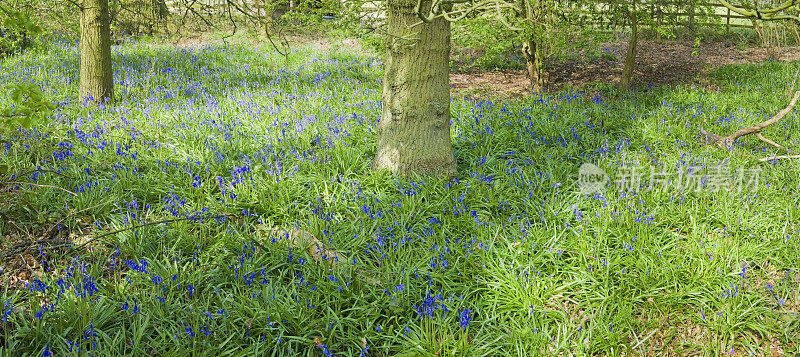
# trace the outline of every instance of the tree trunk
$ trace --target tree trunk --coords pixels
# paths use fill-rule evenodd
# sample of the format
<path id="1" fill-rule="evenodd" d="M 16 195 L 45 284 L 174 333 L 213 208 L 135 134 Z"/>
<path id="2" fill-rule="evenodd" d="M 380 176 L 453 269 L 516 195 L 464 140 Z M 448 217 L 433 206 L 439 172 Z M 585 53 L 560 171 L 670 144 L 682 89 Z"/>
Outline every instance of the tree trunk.
<path id="1" fill-rule="evenodd" d="M 621 79 L 619 83 L 620 87 L 626 88 L 630 86 L 633 76 L 635 65 L 637 49 L 638 33 L 638 21 L 635 12 L 635 0 L 634 3 L 634 13 L 631 17 L 631 34 L 626 55 Z"/>
<path id="2" fill-rule="evenodd" d="M 420 21 L 413 11 L 416 0 L 388 0 L 387 5 L 387 55 L 382 97 L 383 112 L 377 130 L 377 150 L 373 165 L 376 170 L 385 169 L 401 175 L 427 174 L 445 177 L 452 177 L 457 170 L 451 142 L 450 129 L 450 96 L 449 73 L 450 23 L 441 18 L 409 28 Z M 430 0 L 423 1 L 423 9 L 430 8 Z"/>
<path id="3" fill-rule="evenodd" d="M 545 84 L 543 72 L 543 55 L 541 45 L 534 40 L 530 40 L 523 43 L 523 53 L 526 59 L 526 66 L 531 86 L 532 92 L 541 92 Z"/>
<path id="4" fill-rule="evenodd" d="M 101 103 L 113 99 L 113 78 L 110 47 L 110 37 L 108 0 L 84 0 L 81 5 L 80 22 L 81 33 L 80 50 L 80 83 L 79 96 L 82 101 Z"/>
<path id="5" fill-rule="evenodd" d="M 688 29 L 692 37 L 695 37 L 697 34 L 694 18 L 696 6 L 696 1 L 691 1 L 688 5 Z"/>

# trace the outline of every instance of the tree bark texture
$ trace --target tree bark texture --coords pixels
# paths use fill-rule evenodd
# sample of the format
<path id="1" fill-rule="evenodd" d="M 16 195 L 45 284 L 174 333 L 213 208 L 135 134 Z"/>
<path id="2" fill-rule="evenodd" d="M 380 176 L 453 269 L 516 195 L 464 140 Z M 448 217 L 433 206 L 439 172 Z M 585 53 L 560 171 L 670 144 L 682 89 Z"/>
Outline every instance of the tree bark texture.
<path id="1" fill-rule="evenodd" d="M 632 81 L 634 72 L 637 53 L 638 31 L 638 21 L 634 15 L 631 19 L 631 34 L 626 55 L 621 79 L 618 86 L 626 88 L 629 87 Z"/>
<path id="2" fill-rule="evenodd" d="M 113 99 L 113 77 L 110 47 L 110 32 L 108 0 L 83 0 L 81 4 L 80 17 L 81 40 L 80 45 L 80 83 L 79 96 L 82 101 L 102 103 Z"/>
<path id="3" fill-rule="evenodd" d="M 449 73 L 450 23 L 440 18 L 424 24 L 413 11 L 416 0 L 389 0 L 387 4 L 387 55 L 382 97 L 383 112 L 377 130 L 377 151 L 372 166 L 378 170 L 385 169 L 401 175 L 434 175 L 442 177 L 452 177 L 456 171 L 456 163 L 452 147 L 450 132 L 450 94 Z M 430 0 L 423 1 L 423 9 L 430 6 Z"/>
<path id="4" fill-rule="evenodd" d="M 531 86 L 532 91 L 537 92 L 541 92 L 544 86 L 543 63 L 543 55 L 541 45 L 534 40 L 529 40 L 523 44 L 523 53 L 526 59 L 526 66 Z"/>

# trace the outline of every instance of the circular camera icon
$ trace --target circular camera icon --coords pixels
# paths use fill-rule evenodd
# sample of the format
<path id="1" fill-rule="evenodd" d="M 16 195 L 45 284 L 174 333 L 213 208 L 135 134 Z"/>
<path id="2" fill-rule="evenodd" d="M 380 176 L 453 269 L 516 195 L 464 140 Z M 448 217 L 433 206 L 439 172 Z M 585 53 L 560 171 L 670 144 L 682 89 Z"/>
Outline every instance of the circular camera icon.
<path id="1" fill-rule="evenodd" d="M 582 194 L 592 194 L 600 191 L 604 188 L 610 179 L 603 169 L 591 163 L 585 163 L 580 166 L 578 174 L 578 188 Z"/>

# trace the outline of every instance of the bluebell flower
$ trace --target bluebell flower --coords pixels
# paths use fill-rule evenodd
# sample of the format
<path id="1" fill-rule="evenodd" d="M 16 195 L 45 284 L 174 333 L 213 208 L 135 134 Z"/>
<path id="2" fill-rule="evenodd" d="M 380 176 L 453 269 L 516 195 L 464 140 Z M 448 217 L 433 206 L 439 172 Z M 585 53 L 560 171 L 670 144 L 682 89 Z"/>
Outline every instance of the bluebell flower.
<path id="1" fill-rule="evenodd" d="M 3 303 L 4 307 L 2 311 L 3 313 L 3 322 L 6 323 L 8 319 L 8 317 L 10 317 L 14 307 L 12 302 L 8 299 L 7 301 Z"/>
<path id="2" fill-rule="evenodd" d="M 460 325 L 462 329 L 466 329 L 472 319 L 471 315 L 472 311 L 469 309 L 465 308 L 463 311 L 459 310 L 459 319 Z"/>

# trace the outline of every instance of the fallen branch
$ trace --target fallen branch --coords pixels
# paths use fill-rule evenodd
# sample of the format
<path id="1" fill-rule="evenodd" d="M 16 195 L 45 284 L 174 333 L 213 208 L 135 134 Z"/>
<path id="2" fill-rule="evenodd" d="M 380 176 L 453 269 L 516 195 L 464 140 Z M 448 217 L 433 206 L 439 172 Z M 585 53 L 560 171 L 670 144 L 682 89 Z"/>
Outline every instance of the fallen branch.
<path id="1" fill-rule="evenodd" d="M 759 139 L 764 142 L 777 148 L 783 150 L 785 150 L 790 153 L 792 151 L 791 150 L 780 145 L 766 138 L 760 133 L 755 133 L 754 135 Z"/>
<path id="2" fill-rule="evenodd" d="M 788 106 L 769 119 L 756 125 L 741 129 L 727 136 L 721 136 L 701 129 L 700 134 L 701 141 L 707 144 L 712 144 L 724 149 L 728 150 L 732 149 L 735 141 L 739 138 L 746 135 L 753 134 L 758 138 L 768 144 L 788 151 L 790 150 L 770 140 L 763 137 L 759 132 L 763 129 L 778 122 L 794 108 L 800 96 L 800 91 L 796 91 Z"/>
<path id="3" fill-rule="evenodd" d="M 290 245 L 303 248 L 317 262 L 323 261 L 336 262 L 343 261 L 344 256 L 332 249 L 328 248 L 311 233 L 300 229 L 291 229 L 287 230 L 260 225 L 258 229 L 267 232 L 267 238 L 274 237 L 278 239 L 286 239 Z"/>
<path id="4" fill-rule="evenodd" d="M 5 258 L 15 254 L 20 253 L 30 247 L 34 245 L 39 245 L 60 243 L 64 243 L 65 241 L 64 239 L 56 238 L 44 238 L 31 242 L 26 242 L 18 243 L 10 247 L 10 252 L 4 255 Z"/>
<path id="5" fill-rule="evenodd" d="M 800 158 L 800 155 L 784 155 L 780 156 L 773 156 L 759 159 L 759 161 L 763 162 L 775 160 L 779 159 L 783 159 Z"/>
<path id="6" fill-rule="evenodd" d="M 48 234 L 52 234 L 50 233 L 57 228 L 60 229 L 60 224 L 70 217 L 83 212 L 106 205 L 112 202 L 114 202 L 114 199 L 98 204 L 75 212 L 67 213 L 67 215 L 58 221 L 53 224 L 48 230 Z"/>
<path id="7" fill-rule="evenodd" d="M 27 182 L 11 181 L 6 181 L 2 183 L 12 185 L 10 184 L 19 185 L 28 185 L 32 187 L 52 188 L 60 190 L 65 192 L 73 196 L 78 196 L 77 194 L 61 187 L 49 185 L 36 184 Z"/>
<path id="8" fill-rule="evenodd" d="M 47 173 L 51 173 L 64 177 L 68 179 L 74 180 L 74 178 L 64 174 L 57 171 L 44 169 L 34 169 L 16 175 L 16 177 L 25 177 L 31 174 L 36 172 Z"/>
<path id="9" fill-rule="evenodd" d="M 35 245 L 64 242 L 65 243 L 47 246 L 51 249 L 63 247 L 70 247 L 69 250 L 78 250 L 95 241 L 102 238 L 123 232 L 153 225 L 177 222 L 191 220 L 216 219 L 225 218 L 229 219 L 241 216 L 239 215 L 219 214 L 219 215 L 204 217 L 195 217 L 195 216 L 176 218 L 149 222 L 138 225 L 123 228 L 102 234 L 92 237 L 77 245 L 73 246 L 68 242 L 51 238 L 50 237 L 28 242 L 19 243 L 11 247 L 10 251 L 4 254 L 2 258 L 7 258 L 11 256 L 22 252 Z M 57 230 L 52 232 L 59 232 Z"/>
<path id="10" fill-rule="evenodd" d="M 556 248 L 561 251 L 574 254 L 583 256 L 585 258 L 593 260 L 597 260 L 597 258 L 593 257 L 593 256 L 582 253 L 579 252 L 566 249 L 564 249 Z"/>
<path id="11" fill-rule="evenodd" d="M 153 225 L 177 222 L 191 220 L 197 220 L 201 221 L 205 219 L 216 219 L 225 218 L 229 219 L 234 218 L 241 215 L 229 215 L 224 213 L 222 214 L 205 217 L 199 217 L 193 216 L 162 220 L 150 222 L 134 226 L 123 228 L 97 236 L 91 238 L 72 248 L 73 250 L 80 249 L 92 242 L 105 237 L 127 231 Z"/>

